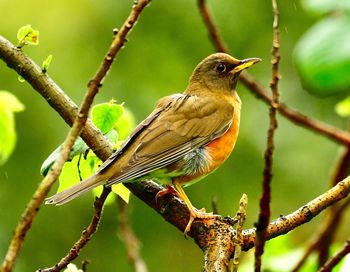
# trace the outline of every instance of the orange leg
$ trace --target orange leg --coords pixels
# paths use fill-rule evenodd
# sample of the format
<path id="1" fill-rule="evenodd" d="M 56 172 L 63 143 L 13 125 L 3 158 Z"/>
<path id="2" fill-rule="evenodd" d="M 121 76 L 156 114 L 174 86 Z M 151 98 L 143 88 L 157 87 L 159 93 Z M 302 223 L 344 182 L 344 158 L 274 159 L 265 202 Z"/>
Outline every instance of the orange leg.
<path id="1" fill-rule="evenodd" d="M 165 188 L 157 193 L 155 198 L 156 202 L 157 203 L 158 203 L 158 199 L 164 196 L 164 195 L 171 194 L 175 196 L 179 197 L 179 195 L 177 191 L 172 187 L 170 185 L 166 185 L 166 188 Z"/>
<path id="2" fill-rule="evenodd" d="M 205 209 L 198 210 L 194 207 L 185 193 L 180 183 L 173 180 L 173 184 L 178 193 L 180 197 L 186 204 L 189 210 L 190 214 L 190 218 L 184 232 L 185 236 L 187 235 L 191 228 L 191 226 L 194 220 L 198 218 L 201 219 L 210 219 L 218 217 L 218 215 L 214 215 L 211 213 L 206 213 Z"/>

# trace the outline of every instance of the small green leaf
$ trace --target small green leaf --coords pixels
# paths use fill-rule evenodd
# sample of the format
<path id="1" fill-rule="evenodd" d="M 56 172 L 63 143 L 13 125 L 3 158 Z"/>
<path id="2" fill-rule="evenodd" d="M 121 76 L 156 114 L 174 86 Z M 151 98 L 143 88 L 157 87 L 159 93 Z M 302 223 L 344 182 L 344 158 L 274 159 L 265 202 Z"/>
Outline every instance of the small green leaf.
<path id="1" fill-rule="evenodd" d="M 124 110 L 123 114 L 116 124 L 114 128 L 116 129 L 119 135 L 119 139 L 123 140 L 127 138 L 136 125 L 135 118 L 131 111 L 125 107 L 124 106 Z"/>
<path id="2" fill-rule="evenodd" d="M 349 117 L 350 115 L 350 97 L 348 97 L 343 100 L 337 103 L 335 107 L 335 110 L 338 115 L 342 117 Z"/>
<path id="3" fill-rule="evenodd" d="M 22 83 L 26 81 L 20 74 L 18 77 L 18 81 Z"/>
<path id="4" fill-rule="evenodd" d="M 22 47 L 24 45 L 30 44 L 34 45 L 38 45 L 39 43 L 39 31 L 32 28 L 30 24 L 23 26 L 18 30 L 17 35 L 18 43 L 18 47 Z"/>
<path id="5" fill-rule="evenodd" d="M 297 68 L 303 84 L 307 91 L 313 94 L 320 96 L 334 95 L 340 93 L 348 93 L 350 88 L 350 78 L 349 74 L 350 68 L 350 52 L 349 48 L 350 40 L 350 32 L 348 31 L 350 27 L 350 14 L 342 14 L 344 15 L 333 16 L 322 20 L 312 27 L 299 41 L 295 49 L 295 57 Z"/>
<path id="6" fill-rule="evenodd" d="M 46 176 L 48 172 L 51 167 L 55 162 L 57 160 L 61 150 L 61 146 L 59 146 L 59 147 L 55 149 L 43 163 L 41 167 L 40 172 L 42 176 Z M 84 153 L 88 150 L 88 146 L 86 144 L 82 139 L 83 138 L 78 137 L 73 146 L 68 158 L 68 161 L 71 161 L 74 157 Z"/>
<path id="7" fill-rule="evenodd" d="M 17 136 L 16 137 L 15 125 L 14 112 L 19 112 L 24 110 L 24 106 L 15 96 L 10 93 L 6 91 L 0 91 L 0 151 L 0 165 L 4 164 L 8 159 L 12 153 L 15 147 Z"/>
<path id="8" fill-rule="evenodd" d="M 45 73 L 46 73 L 46 72 L 48 69 L 52 60 L 52 56 L 53 57 L 51 53 L 43 62 L 42 65 L 42 72 Z"/>
<path id="9" fill-rule="evenodd" d="M 122 115 L 123 113 L 123 109 L 122 105 L 114 104 L 114 101 L 110 101 L 112 102 L 99 104 L 92 108 L 92 121 L 101 131 L 104 134 L 111 130 Z"/>

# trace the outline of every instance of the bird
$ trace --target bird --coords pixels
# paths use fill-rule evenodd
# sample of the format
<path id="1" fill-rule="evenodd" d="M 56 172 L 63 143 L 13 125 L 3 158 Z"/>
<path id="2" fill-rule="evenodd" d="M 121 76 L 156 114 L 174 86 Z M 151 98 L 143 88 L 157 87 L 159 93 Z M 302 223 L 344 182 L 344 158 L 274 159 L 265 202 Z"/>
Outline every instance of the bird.
<path id="1" fill-rule="evenodd" d="M 211 213 L 206 213 L 204 209 L 198 210 L 192 205 L 183 188 L 195 183 L 214 171 L 229 157 L 235 145 L 238 136 L 240 121 L 241 101 L 236 91 L 237 84 L 240 73 L 247 68 L 261 61 L 261 58 L 250 58 L 239 60 L 225 53 L 214 53 L 202 60 L 195 68 L 183 93 L 178 93 L 161 98 L 152 113 L 137 126 L 123 143 L 99 168 L 95 174 L 71 187 L 46 199 L 46 204 L 61 205 L 100 185 L 110 186 L 118 183 L 135 182 L 150 179 L 162 184 L 166 187 L 156 195 L 157 199 L 168 193 L 174 194 L 184 201 L 189 211 L 190 217 L 184 233 L 189 232 L 193 221 L 197 219 L 206 219 L 215 216 Z"/>

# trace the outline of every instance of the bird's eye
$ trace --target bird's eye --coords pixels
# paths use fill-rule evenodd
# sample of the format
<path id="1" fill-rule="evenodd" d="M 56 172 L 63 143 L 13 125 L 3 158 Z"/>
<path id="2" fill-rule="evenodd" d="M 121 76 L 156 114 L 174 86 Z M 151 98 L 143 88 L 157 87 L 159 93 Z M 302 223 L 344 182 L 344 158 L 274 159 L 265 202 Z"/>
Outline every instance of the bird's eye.
<path id="1" fill-rule="evenodd" d="M 216 67 L 216 71 L 219 73 L 224 73 L 226 70 L 226 65 L 222 63 L 219 63 Z"/>

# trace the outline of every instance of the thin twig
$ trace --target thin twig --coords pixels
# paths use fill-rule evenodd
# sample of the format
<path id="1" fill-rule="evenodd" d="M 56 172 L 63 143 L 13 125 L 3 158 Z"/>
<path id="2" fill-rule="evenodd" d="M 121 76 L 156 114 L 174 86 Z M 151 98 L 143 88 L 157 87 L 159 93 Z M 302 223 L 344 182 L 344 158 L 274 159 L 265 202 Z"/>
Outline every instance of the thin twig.
<path id="1" fill-rule="evenodd" d="M 307 128 L 336 142 L 347 145 L 350 144 L 350 133 L 337 128 L 328 124 L 309 117 L 282 103 L 280 103 L 278 109 L 277 109 L 280 114 L 297 125 Z M 211 41 L 217 51 L 229 53 L 229 51 L 226 47 L 221 37 L 219 36 L 218 31 L 212 18 L 207 6 L 205 4 L 205 0 L 198 0 L 198 6 L 200 10 L 200 13 L 208 29 Z M 239 79 L 246 87 L 249 90 L 258 98 L 265 102 L 266 104 L 271 105 L 272 101 L 272 98 L 261 84 L 246 72 L 241 75 Z"/>
<path id="2" fill-rule="evenodd" d="M 135 272 L 147 272 L 148 270 L 146 265 L 140 254 L 140 243 L 133 230 L 129 220 L 128 205 L 118 196 L 117 201 L 119 208 L 119 229 L 120 239 L 124 242 L 127 252 L 127 256 L 129 261 L 133 267 Z"/>
<path id="3" fill-rule="evenodd" d="M 279 63 L 280 59 L 279 48 L 279 22 L 278 24 L 279 17 L 279 13 L 276 0 L 272 0 L 273 14 L 274 12 L 273 30 L 272 61 L 272 78 L 270 84 L 273 97 L 269 112 L 269 126 L 267 138 L 267 144 L 264 156 L 265 164 L 263 174 L 263 190 L 260 202 L 260 209 L 257 223 L 256 224 L 256 228 L 255 261 L 255 271 L 257 272 L 261 271 L 261 260 L 264 250 L 266 231 L 269 223 L 270 217 L 271 188 L 272 172 L 274 145 L 274 137 L 278 124 L 276 116 L 276 112 L 279 105 L 279 97 L 278 82 L 280 77 L 279 72 Z"/>
<path id="4" fill-rule="evenodd" d="M 205 0 L 198 0 L 197 3 L 200 12 L 204 22 L 206 24 L 208 31 L 209 36 L 212 41 L 215 45 L 217 51 L 222 52 L 227 52 L 228 50 L 227 46 L 226 46 L 224 41 L 221 39 L 219 33 L 218 35 L 218 30 L 213 20 L 211 20 L 212 15 L 210 13 Z"/>
<path id="5" fill-rule="evenodd" d="M 243 238 L 242 236 L 243 226 L 246 219 L 247 213 L 246 209 L 247 209 L 248 202 L 248 198 L 246 194 L 243 194 L 240 200 L 239 207 L 239 209 L 235 217 L 237 221 L 236 234 L 235 241 L 236 239 L 234 253 L 232 264 L 233 263 L 232 271 L 235 272 L 239 271 L 238 270 L 239 264 L 239 259 L 241 254 L 242 248 L 242 242 Z"/>
<path id="6" fill-rule="evenodd" d="M 60 271 L 76 258 L 78 257 L 81 249 L 85 246 L 92 236 L 96 231 L 98 227 L 102 213 L 104 203 L 107 197 L 110 192 L 110 188 L 104 188 L 104 189 L 101 195 L 94 203 L 94 213 L 91 221 L 87 228 L 84 229 L 78 241 L 74 243 L 74 244 L 67 254 L 67 255 L 63 257 L 60 261 L 53 266 L 49 268 L 39 269 L 38 272 L 56 272 Z"/>
<path id="7" fill-rule="evenodd" d="M 336 265 L 348 254 L 350 253 L 350 240 L 347 240 L 343 248 L 334 256 L 320 269 L 319 268 L 319 272 L 331 272 Z"/>

